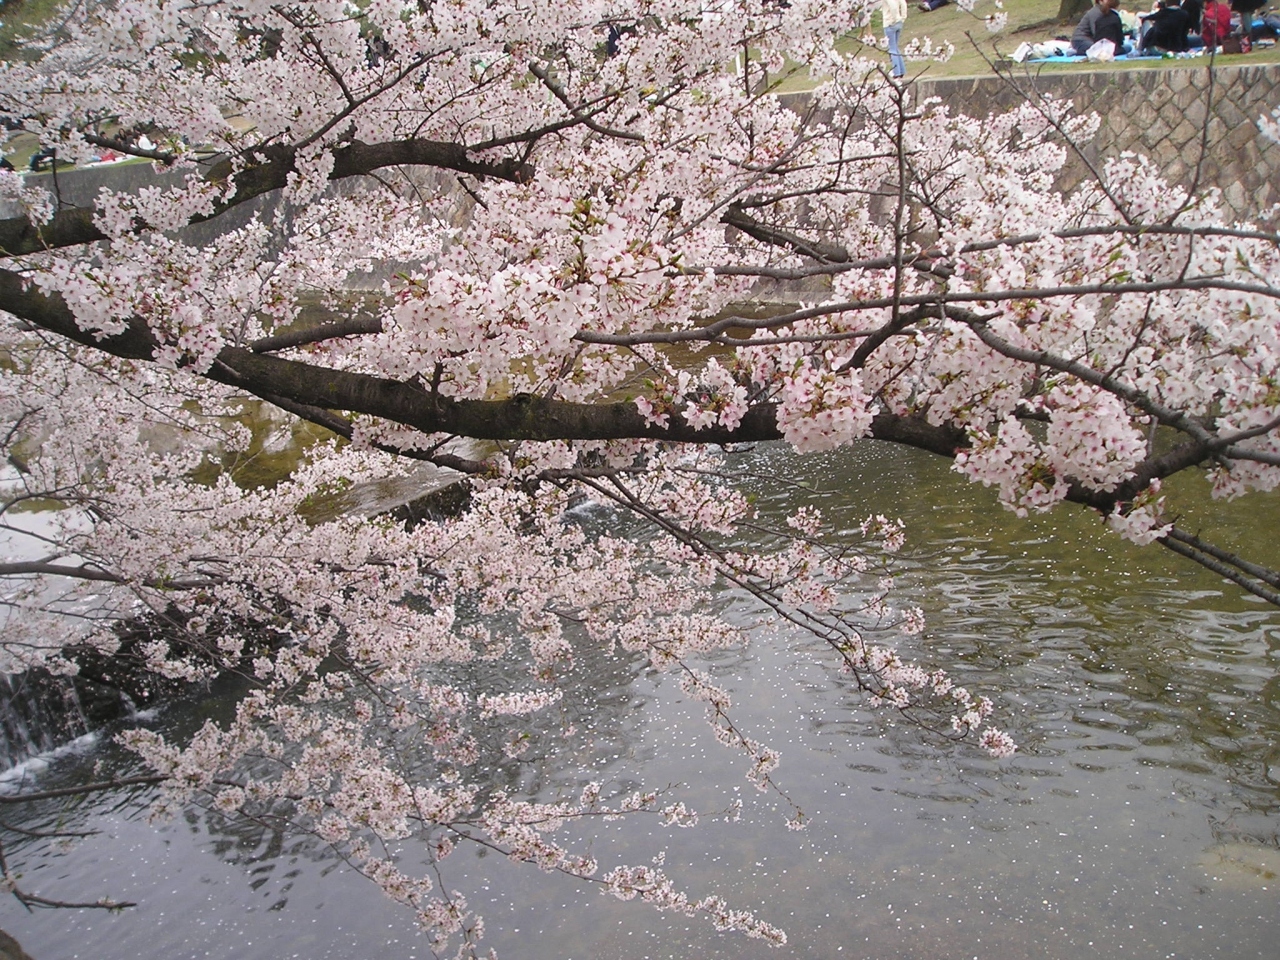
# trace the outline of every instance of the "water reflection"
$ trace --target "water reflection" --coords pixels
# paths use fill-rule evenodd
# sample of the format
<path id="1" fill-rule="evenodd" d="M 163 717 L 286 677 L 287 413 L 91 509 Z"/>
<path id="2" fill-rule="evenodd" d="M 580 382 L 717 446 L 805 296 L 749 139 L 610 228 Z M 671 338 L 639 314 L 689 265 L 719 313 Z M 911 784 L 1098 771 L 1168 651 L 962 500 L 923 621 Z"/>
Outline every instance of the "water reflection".
<path id="1" fill-rule="evenodd" d="M 648 859 L 665 849 L 667 870 L 694 896 L 716 891 L 787 929 L 792 941 L 780 952 L 602 897 L 593 889 L 465 851 L 454 856 L 447 879 L 486 913 L 491 943 L 509 956 L 542 960 L 662 957 L 915 958 L 1274 957 L 1280 923 L 1276 907 L 1280 820 L 1280 616 L 1164 551 L 1130 548 L 1075 510 L 1025 523 L 998 511 L 987 492 L 962 483 L 940 462 L 878 445 L 802 459 L 773 446 L 734 456 L 755 470 L 784 472 L 804 484 L 751 482 L 763 510 L 792 509 L 803 496 L 821 503 L 833 526 L 851 528 L 869 512 L 907 518 L 910 543 L 898 573 L 899 600 L 924 606 L 931 625 L 911 651 L 926 661 L 954 663 L 961 683 L 993 693 L 1024 750 L 1013 761 L 994 762 L 867 711 L 817 643 L 787 634 L 762 635 L 751 649 L 718 653 L 709 666 L 735 696 L 739 723 L 783 751 L 780 781 L 813 819 L 806 835 L 787 834 L 773 802 L 746 787 L 737 757 L 719 748 L 675 683 L 641 670 L 635 661 L 581 651 L 566 716 L 576 733 L 495 769 L 495 776 L 543 800 L 574 792 L 583 780 L 676 785 L 690 804 L 717 810 L 735 796 L 747 801 L 742 824 L 706 820 L 694 831 L 671 831 L 649 822 L 594 825 L 579 836 L 605 864 Z M 141 900 L 144 906 L 124 916 L 28 916 L 0 905 L 0 921 L 37 957 L 335 957 L 427 955 L 406 919 L 319 849 L 195 816 L 156 833 L 140 822 L 135 799 L 82 812 L 110 832 L 40 866 L 72 886 Z M 1275 564 L 1280 501 L 1272 498 L 1214 519 L 1233 547 Z M 745 598 L 724 597 L 729 615 L 746 615 Z"/>

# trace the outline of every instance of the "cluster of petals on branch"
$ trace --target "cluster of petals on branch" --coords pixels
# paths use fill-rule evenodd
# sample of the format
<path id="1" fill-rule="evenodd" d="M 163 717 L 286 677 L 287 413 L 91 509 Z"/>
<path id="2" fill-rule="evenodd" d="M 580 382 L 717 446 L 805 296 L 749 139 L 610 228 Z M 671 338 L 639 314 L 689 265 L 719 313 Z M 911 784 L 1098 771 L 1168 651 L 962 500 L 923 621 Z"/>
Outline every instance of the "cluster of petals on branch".
<path id="1" fill-rule="evenodd" d="M 721 897 L 711 896 L 695 901 L 677 889 L 669 877 L 659 868 L 648 865 L 638 865 L 632 867 L 618 868 L 606 874 L 604 878 L 610 892 L 620 900 L 631 900 L 637 898 L 661 911 L 674 911 L 690 917 L 705 915 L 718 931 L 739 931 L 752 938 L 761 939 L 775 946 L 783 946 L 787 940 L 785 933 L 780 929 L 756 918 L 751 912 L 732 909 Z"/>

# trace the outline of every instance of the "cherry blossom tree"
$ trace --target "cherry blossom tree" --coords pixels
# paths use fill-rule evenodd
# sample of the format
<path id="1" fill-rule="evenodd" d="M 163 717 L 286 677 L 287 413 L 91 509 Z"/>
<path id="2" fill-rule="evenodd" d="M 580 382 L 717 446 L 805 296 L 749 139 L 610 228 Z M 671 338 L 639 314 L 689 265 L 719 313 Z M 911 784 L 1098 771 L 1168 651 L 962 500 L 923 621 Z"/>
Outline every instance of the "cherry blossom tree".
<path id="1" fill-rule="evenodd" d="M 710 592 L 728 588 L 753 598 L 761 612 L 817 634 L 877 705 L 943 721 L 999 757 L 1014 746 L 989 720 L 991 701 L 862 638 L 865 623 L 923 629 L 918 611 L 897 609 L 880 568 L 904 534 L 893 519 L 870 517 L 856 537 L 836 537 L 806 508 L 744 550 L 739 532 L 760 522 L 720 455 L 737 444 L 782 440 L 801 454 L 879 439 L 939 453 L 1021 515 L 1070 503 L 1095 511 L 1118 536 L 1175 550 L 1276 604 L 1280 575 L 1178 527 L 1160 488 L 1175 473 L 1203 472 L 1206 495 L 1237 498 L 1280 481 L 1280 237 L 1254 225 L 1225 222 L 1213 191 L 1193 195 L 1164 183 L 1140 157 L 1119 157 L 1070 193 L 1055 188 L 1056 172 L 1095 122 L 1049 102 L 973 120 L 889 82 L 872 63 L 837 53 L 834 40 L 867 20 L 864 0 L 593 2 L 120 0 L 81 7 L 21 61 L 3 65 L 0 107 L 70 163 L 108 148 L 152 163 L 154 183 L 71 204 L 57 179 L 1 175 L 10 216 L 0 224 L 4 450 L 16 471 L 3 500 L 9 524 L 32 502 L 61 506 L 34 546 L 0 564 L 7 583 L 2 669 L 75 672 L 87 653 L 120 654 L 117 620 L 138 617 L 164 627 L 128 651 L 158 684 L 240 670 L 250 687 L 230 721 L 176 744 L 142 729 L 124 735 L 160 786 L 157 813 L 198 802 L 230 816 L 273 817 L 328 844 L 464 954 L 480 948 L 482 921 L 433 874 L 412 873 L 388 850 L 412 838 L 438 868 L 459 844 L 480 844 L 541 869 L 595 880 L 609 892 L 778 942 L 783 932 L 717 898 L 684 894 L 654 865 L 599 864 L 556 838 L 572 818 L 652 815 L 682 827 L 697 815 L 658 791 L 609 796 L 589 782 L 572 801 L 545 805 L 491 790 L 479 773 L 478 724 L 554 725 L 559 682 L 580 644 L 631 649 L 679 677 L 756 787 L 782 796 L 773 749 L 735 725 L 729 697 L 697 666 L 699 656 L 747 637 L 707 611 Z M 413 525 L 332 508 L 354 486 L 410 475 L 422 462 L 453 471 L 469 485 L 467 508 Z M 256 448 L 245 412 L 262 404 L 309 427 L 298 462 L 270 484 L 248 482 L 235 465 Z M 565 506 L 582 495 L 649 525 L 643 539 L 592 533 L 565 518 Z M 451 664 L 511 664 L 506 683 L 479 690 L 448 679 Z M 811 93 L 783 98 L 769 84 L 791 67 L 812 79 Z"/>

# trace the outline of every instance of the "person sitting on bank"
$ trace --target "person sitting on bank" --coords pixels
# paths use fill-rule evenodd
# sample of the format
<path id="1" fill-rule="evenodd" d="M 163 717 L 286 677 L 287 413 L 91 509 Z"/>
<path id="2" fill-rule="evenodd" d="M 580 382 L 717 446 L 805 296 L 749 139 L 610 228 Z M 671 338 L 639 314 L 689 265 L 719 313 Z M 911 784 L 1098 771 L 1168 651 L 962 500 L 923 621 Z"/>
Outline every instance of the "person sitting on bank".
<path id="1" fill-rule="evenodd" d="M 1219 0 L 1208 0 L 1203 9 L 1201 16 L 1200 30 L 1205 48 L 1210 51 L 1222 44 L 1223 40 L 1231 33 L 1232 26 L 1230 5 Z"/>
<path id="2" fill-rule="evenodd" d="M 1076 28 L 1071 41 L 1075 53 L 1080 56 L 1084 56 L 1093 44 L 1103 39 L 1112 41 L 1117 55 L 1123 51 L 1124 39 L 1123 25 L 1117 10 L 1120 0 L 1096 0 L 1094 7 L 1083 16 Z"/>
<path id="3" fill-rule="evenodd" d="M 1201 15 L 1204 4 L 1203 0 L 1182 0 L 1181 7 L 1188 16 L 1190 23 L 1189 32 L 1194 39 L 1189 38 L 1190 45 L 1195 46 L 1199 41 L 1201 26 Z"/>
<path id="4" fill-rule="evenodd" d="M 1189 47 L 1188 35 L 1191 29 L 1190 15 L 1181 7 L 1179 0 L 1159 0 L 1158 9 L 1146 17 L 1140 45 L 1140 52 L 1165 52 L 1178 53 L 1187 51 Z"/>
<path id="5" fill-rule="evenodd" d="M 32 172 L 39 172 L 47 168 L 54 169 L 56 162 L 56 149 L 52 147 L 45 147 L 32 155 L 29 161 L 29 170 Z"/>

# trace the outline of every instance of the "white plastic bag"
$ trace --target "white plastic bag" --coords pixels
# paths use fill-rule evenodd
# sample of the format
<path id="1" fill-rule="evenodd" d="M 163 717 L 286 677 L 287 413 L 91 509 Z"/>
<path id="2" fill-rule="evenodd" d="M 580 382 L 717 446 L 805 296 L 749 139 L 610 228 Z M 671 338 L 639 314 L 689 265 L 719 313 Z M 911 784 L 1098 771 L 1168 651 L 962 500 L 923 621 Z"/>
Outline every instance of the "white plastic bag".
<path id="1" fill-rule="evenodd" d="M 1095 42 L 1086 52 L 1087 59 L 1092 62 L 1105 62 L 1114 60 L 1115 56 L 1115 44 L 1109 40 L 1104 39 Z"/>

